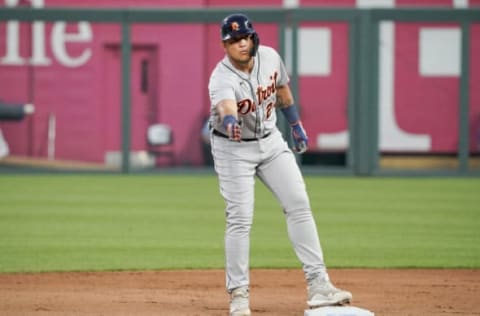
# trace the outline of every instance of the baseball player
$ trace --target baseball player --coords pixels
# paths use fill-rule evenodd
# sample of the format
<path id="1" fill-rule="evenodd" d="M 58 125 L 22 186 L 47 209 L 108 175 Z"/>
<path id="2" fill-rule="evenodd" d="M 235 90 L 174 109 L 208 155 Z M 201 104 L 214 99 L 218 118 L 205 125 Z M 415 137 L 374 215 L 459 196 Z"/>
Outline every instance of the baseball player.
<path id="1" fill-rule="evenodd" d="M 307 150 L 308 138 L 303 127 L 288 84 L 289 78 L 283 62 L 277 52 L 272 48 L 259 44 L 259 38 L 249 18 L 242 14 L 233 14 L 226 17 L 221 23 L 221 38 L 225 56 L 216 66 L 211 75 L 209 85 L 211 104 L 210 120 L 212 153 L 221 193 L 226 204 L 225 254 L 226 258 L 226 287 L 230 297 L 230 315 L 250 315 L 249 300 L 249 237 L 254 209 L 254 182 L 256 176 L 270 189 L 282 206 L 286 219 L 289 237 L 298 258 L 302 264 L 308 287 L 308 306 L 312 308 L 316 307 L 349 303 L 352 297 L 351 293 L 336 288 L 331 283 L 324 263 L 323 256 L 304 181 L 294 155 L 283 138 L 276 126 L 276 108 L 279 108 L 290 124 L 294 146 L 293 150 L 301 154 Z"/>

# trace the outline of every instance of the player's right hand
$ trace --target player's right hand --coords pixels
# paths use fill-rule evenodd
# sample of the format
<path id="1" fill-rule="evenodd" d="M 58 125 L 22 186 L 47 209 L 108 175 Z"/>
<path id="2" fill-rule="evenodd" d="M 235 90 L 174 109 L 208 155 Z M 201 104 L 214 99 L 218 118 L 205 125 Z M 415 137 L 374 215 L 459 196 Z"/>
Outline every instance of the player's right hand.
<path id="1" fill-rule="evenodd" d="M 302 154 L 307 151 L 308 145 L 308 138 L 304 129 L 301 122 L 299 122 L 291 126 L 292 130 L 292 134 L 294 145 L 294 151 L 300 154 Z"/>
<path id="2" fill-rule="evenodd" d="M 223 123 L 222 123 L 226 130 L 228 136 L 231 141 L 235 141 L 240 142 L 241 140 L 241 129 L 239 123 L 236 118 L 232 115 L 226 115 L 223 120 Z"/>

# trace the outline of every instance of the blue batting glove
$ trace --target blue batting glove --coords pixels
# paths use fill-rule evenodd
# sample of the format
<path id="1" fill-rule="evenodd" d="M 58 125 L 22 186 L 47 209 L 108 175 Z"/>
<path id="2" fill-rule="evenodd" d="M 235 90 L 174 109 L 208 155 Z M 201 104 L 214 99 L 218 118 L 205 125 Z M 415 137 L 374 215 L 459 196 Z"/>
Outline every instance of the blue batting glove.
<path id="1" fill-rule="evenodd" d="M 230 140 L 240 142 L 241 140 L 241 131 L 239 123 L 237 119 L 232 115 L 226 115 L 223 119 L 222 123 L 227 132 L 227 134 Z"/>
<path id="2" fill-rule="evenodd" d="M 291 125 L 293 141 L 294 143 L 294 151 L 300 154 L 302 154 L 307 151 L 308 145 L 308 138 L 304 129 L 301 122 L 299 120 L 296 124 L 292 125 Z"/>
<path id="3" fill-rule="evenodd" d="M 285 116 L 291 127 L 292 131 L 292 136 L 294 144 L 293 150 L 300 154 L 304 153 L 307 149 L 308 145 L 308 138 L 300 120 L 300 118 L 297 107 L 295 105 L 291 105 L 287 107 L 281 108 L 281 110 Z"/>

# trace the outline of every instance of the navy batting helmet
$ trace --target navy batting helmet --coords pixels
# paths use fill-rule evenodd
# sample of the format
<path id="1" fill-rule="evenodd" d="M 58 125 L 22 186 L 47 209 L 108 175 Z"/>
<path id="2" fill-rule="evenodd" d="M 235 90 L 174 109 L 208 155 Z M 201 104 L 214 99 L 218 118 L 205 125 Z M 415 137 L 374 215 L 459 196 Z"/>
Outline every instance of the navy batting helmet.
<path id="1" fill-rule="evenodd" d="M 237 14 L 232 14 L 224 18 L 222 22 L 221 29 L 221 37 L 222 41 L 238 38 L 248 35 L 252 35 L 252 40 L 254 45 L 249 55 L 254 56 L 256 53 L 258 48 L 259 42 L 259 38 L 249 18 L 245 14 L 235 13 Z"/>

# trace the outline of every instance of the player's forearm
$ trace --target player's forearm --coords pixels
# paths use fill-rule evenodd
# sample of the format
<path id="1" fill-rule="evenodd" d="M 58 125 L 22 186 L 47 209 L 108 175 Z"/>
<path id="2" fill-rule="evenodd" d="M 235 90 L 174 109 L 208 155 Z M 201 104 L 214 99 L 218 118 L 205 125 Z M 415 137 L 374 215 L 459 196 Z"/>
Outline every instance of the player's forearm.
<path id="1" fill-rule="evenodd" d="M 294 104 L 294 101 L 292 93 L 288 85 L 284 85 L 284 86 L 277 87 L 276 103 L 276 107 L 280 109 L 288 107 Z"/>
<path id="2" fill-rule="evenodd" d="M 294 103 L 293 96 L 290 89 L 288 85 L 285 85 L 277 88 L 277 96 L 276 107 L 280 109 L 289 123 L 292 125 L 297 124 L 300 120 L 300 118 L 298 110 Z"/>
<path id="3" fill-rule="evenodd" d="M 240 126 L 238 121 L 237 106 L 235 100 L 222 100 L 217 106 L 217 110 L 219 114 L 220 119 L 228 137 L 231 140 L 241 142 L 241 131 Z"/>
<path id="4" fill-rule="evenodd" d="M 235 101 L 233 100 L 222 100 L 216 107 L 221 121 L 226 116 L 230 115 L 236 118 L 238 117 L 237 112 L 237 106 Z"/>

